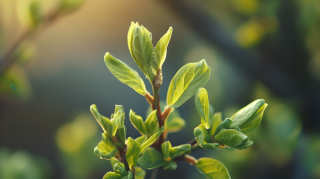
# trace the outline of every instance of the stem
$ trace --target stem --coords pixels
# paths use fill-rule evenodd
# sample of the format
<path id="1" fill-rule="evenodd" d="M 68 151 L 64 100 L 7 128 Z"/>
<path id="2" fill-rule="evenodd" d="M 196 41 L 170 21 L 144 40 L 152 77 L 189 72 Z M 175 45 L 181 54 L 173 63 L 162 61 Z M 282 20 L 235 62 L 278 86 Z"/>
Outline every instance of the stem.
<path id="1" fill-rule="evenodd" d="M 156 179 L 157 177 L 158 169 L 160 168 L 155 168 L 152 172 L 150 179 Z"/>
<path id="2" fill-rule="evenodd" d="M 152 108 L 152 110 L 156 110 L 154 108 L 153 102 L 154 104 L 154 98 L 148 93 L 144 95 L 147 101 L 148 101 Z"/>
<path id="3" fill-rule="evenodd" d="M 175 160 L 180 160 L 185 161 L 192 165 L 196 165 L 197 161 L 195 158 L 189 155 L 183 155 L 176 157 Z"/>
<path id="4" fill-rule="evenodd" d="M 193 152 L 197 150 L 201 149 L 201 148 L 197 142 L 193 147 L 192 145 L 191 152 Z"/>
<path id="5" fill-rule="evenodd" d="M 164 124 L 162 118 L 160 106 L 160 105 L 159 88 L 153 88 L 153 98 L 154 96 L 153 106 L 154 110 L 157 110 L 157 116 L 159 124 L 159 128 L 161 128 Z M 161 145 L 164 141 L 164 137 L 165 136 L 161 135 L 160 136 L 154 144 L 153 146 L 158 150 L 160 151 L 161 149 Z"/>
<path id="6" fill-rule="evenodd" d="M 133 165 L 131 168 L 131 171 L 133 175 L 133 179 L 135 179 L 135 167 Z"/>

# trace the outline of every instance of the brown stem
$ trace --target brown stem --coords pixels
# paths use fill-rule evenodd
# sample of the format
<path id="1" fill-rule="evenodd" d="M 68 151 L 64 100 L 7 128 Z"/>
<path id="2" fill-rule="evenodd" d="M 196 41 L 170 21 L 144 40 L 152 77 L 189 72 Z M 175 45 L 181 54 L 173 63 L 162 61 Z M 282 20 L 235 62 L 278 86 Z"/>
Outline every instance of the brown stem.
<path id="1" fill-rule="evenodd" d="M 160 168 L 155 168 L 152 172 L 150 179 L 156 179 L 157 177 L 158 169 Z"/>
<path id="2" fill-rule="evenodd" d="M 135 179 L 135 167 L 133 165 L 131 168 L 131 171 L 133 175 L 133 179 Z"/>
<path id="3" fill-rule="evenodd" d="M 154 109 L 155 111 L 154 107 L 154 98 L 148 93 L 144 95 L 144 96 L 151 106 L 153 111 Z"/>
<path id="4" fill-rule="evenodd" d="M 196 165 L 197 161 L 195 158 L 189 155 L 183 155 L 176 157 L 175 160 L 180 160 L 185 161 L 192 165 Z"/>

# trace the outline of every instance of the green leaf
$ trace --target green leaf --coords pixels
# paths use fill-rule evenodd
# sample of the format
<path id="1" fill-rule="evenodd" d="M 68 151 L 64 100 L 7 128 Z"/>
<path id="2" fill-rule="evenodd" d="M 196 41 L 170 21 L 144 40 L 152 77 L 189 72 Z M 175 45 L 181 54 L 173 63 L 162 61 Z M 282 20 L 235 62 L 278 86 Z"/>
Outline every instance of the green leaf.
<path id="1" fill-rule="evenodd" d="M 194 135 L 196 140 L 201 148 L 206 149 L 215 149 L 219 147 L 220 145 L 221 144 L 215 143 L 214 144 L 212 138 L 208 135 L 207 130 L 201 123 L 199 126 L 194 129 Z"/>
<path id="2" fill-rule="evenodd" d="M 241 125 L 239 127 L 241 128 L 241 132 L 245 134 L 247 134 L 251 132 L 252 132 L 258 128 L 262 120 L 262 119 L 264 112 L 264 111 L 268 105 L 268 104 L 265 103 L 264 105 L 260 107 L 254 115 L 252 115 L 250 119 L 245 122 Z"/>
<path id="3" fill-rule="evenodd" d="M 113 172 L 109 172 L 105 174 L 103 178 L 104 179 L 122 179 L 122 176 L 120 174 Z"/>
<path id="4" fill-rule="evenodd" d="M 154 69 L 157 70 L 161 70 L 162 68 L 162 66 L 166 58 L 167 51 L 167 47 L 169 43 L 172 33 L 172 27 L 170 27 L 166 34 L 164 34 L 158 42 L 153 51 L 154 51 L 154 57 L 151 64 Z"/>
<path id="5" fill-rule="evenodd" d="M 128 33 L 128 44 L 129 50 L 134 60 L 142 71 L 148 78 L 152 85 L 155 74 L 155 73 L 152 69 L 151 65 L 151 61 L 153 52 L 153 46 L 151 40 L 151 34 L 145 27 L 141 26 L 137 23 L 132 22 Z"/>
<path id="6" fill-rule="evenodd" d="M 153 148 L 148 148 L 142 155 L 139 159 L 138 162 L 139 165 L 144 168 L 149 170 L 155 168 L 159 167 L 165 164 L 166 162 L 163 157 L 162 153 L 157 150 Z"/>
<path id="7" fill-rule="evenodd" d="M 139 142 L 140 146 L 141 145 L 147 140 L 147 136 L 145 135 L 143 135 L 135 139 L 135 141 Z"/>
<path id="8" fill-rule="evenodd" d="M 177 163 L 174 161 L 168 161 L 170 162 L 166 162 L 164 166 L 164 170 L 170 169 L 171 170 L 175 170 L 177 167 Z"/>
<path id="9" fill-rule="evenodd" d="M 127 176 L 128 174 L 127 170 L 125 168 L 123 163 L 116 163 L 114 167 L 112 168 L 114 168 L 114 172 L 115 172 L 121 175 L 122 176 Z"/>
<path id="10" fill-rule="evenodd" d="M 189 144 L 184 144 L 182 145 L 181 145 L 173 147 L 172 148 L 170 152 L 171 157 L 172 159 L 182 154 L 191 153 L 191 145 Z"/>
<path id="11" fill-rule="evenodd" d="M 84 0 L 61 0 L 60 2 L 59 11 L 69 11 L 74 10 L 81 6 L 83 4 Z"/>
<path id="12" fill-rule="evenodd" d="M 164 158 L 166 161 L 170 161 L 172 159 L 170 154 L 171 148 L 172 150 L 172 146 L 170 142 L 171 141 L 164 141 L 166 142 L 162 143 L 161 147 Z"/>
<path id="13" fill-rule="evenodd" d="M 111 120 L 115 126 L 116 125 L 119 129 L 120 128 L 124 125 L 125 114 L 124 109 L 122 105 L 115 105 L 115 109 L 113 117 L 113 119 Z"/>
<path id="14" fill-rule="evenodd" d="M 119 128 L 118 129 L 116 133 L 117 138 L 120 139 L 121 143 L 124 144 L 125 144 L 126 138 L 127 129 L 126 128 L 124 124 L 123 127 Z"/>
<path id="15" fill-rule="evenodd" d="M 94 149 L 94 153 L 102 159 L 108 159 L 108 160 L 115 156 L 118 151 L 115 146 L 111 139 L 107 136 L 104 134 L 102 134 L 103 139 Z"/>
<path id="16" fill-rule="evenodd" d="M 159 124 L 157 116 L 157 110 L 154 110 L 147 118 L 145 122 L 146 131 L 149 136 L 150 136 L 158 132 L 159 130 Z"/>
<path id="17" fill-rule="evenodd" d="M 244 132 L 245 131 L 250 132 L 256 129 L 259 125 L 262 119 L 262 117 L 264 110 L 267 106 L 267 104 L 265 104 L 265 100 L 261 99 L 259 99 L 252 102 L 243 108 L 238 111 L 231 117 L 230 117 L 233 121 L 233 122 L 230 126 L 231 128 L 239 126 L 242 131 L 242 128 L 245 128 Z M 250 124 L 252 122 L 255 124 Z"/>
<path id="18" fill-rule="evenodd" d="M 165 122 L 165 128 L 168 134 L 169 133 L 177 132 L 179 131 L 185 127 L 185 120 L 180 117 L 180 115 L 176 115 L 176 117 L 174 117 L 176 113 L 176 111 L 172 111 L 174 112 L 171 112 L 169 116 Z"/>
<path id="19" fill-rule="evenodd" d="M 19 19 L 23 25 L 27 26 L 29 28 L 33 29 L 39 26 L 43 20 L 43 15 L 41 9 L 41 5 L 39 1 L 33 0 L 31 1 L 18 1 L 18 8 L 17 10 Z"/>
<path id="20" fill-rule="evenodd" d="M 147 147 L 149 147 L 151 145 L 157 140 L 164 130 L 165 129 L 163 125 L 160 130 L 158 130 L 160 131 L 154 134 L 145 141 L 141 146 L 141 153 L 143 153 Z"/>
<path id="21" fill-rule="evenodd" d="M 253 143 L 251 140 L 248 140 L 247 143 L 246 143 L 242 146 L 237 147 L 236 149 L 241 150 L 245 149 L 251 146 Z"/>
<path id="22" fill-rule="evenodd" d="M 139 158 L 140 151 L 140 147 L 141 148 L 139 143 L 130 137 L 127 140 L 127 148 L 126 157 L 128 164 L 130 168 L 136 166 L 138 158 Z"/>
<path id="23" fill-rule="evenodd" d="M 140 167 L 135 167 L 135 178 L 138 179 L 144 179 L 146 174 L 146 172 Z"/>
<path id="24" fill-rule="evenodd" d="M 120 163 L 122 163 L 114 157 L 113 156 L 110 160 L 111 165 L 113 169 L 114 172 L 115 170 L 115 164 Z"/>
<path id="25" fill-rule="evenodd" d="M 110 71 L 118 80 L 127 85 L 133 89 L 138 93 L 142 95 L 144 95 L 148 93 L 146 89 L 144 81 L 142 79 L 136 71 L 132 69 L 126 64 L 120 60 L 114 57 L 108 52 L 107 52 L 104 57 L 105 62 L 107 66 Z"/>
<path id="26" fill-rule="evenodd" d="M 132 124 L 142 135 L 147 134 L 145 125 L 141 116 L 137 115 L 130 109 L 129 118 Z"/>
<path id="27" fill-rule="evenodd" d="M 220 131 L 225 129 L 229 129 L 231 124 L 232 124 L 233 121 L 229 118 L 227 118 L 219 124 L 216 129 L 214 135 L 217 135 Z"/>
<path id="28" fill-rule="evenodd" d="M 167 104 L 172 108 L 176 108 L 180 106 L 191 97 L 197 93 L 198 89 L 204 86 L 207 82 L 209 78 L 210 74 L 210 69 L 207 65 L 205 60 L 202 60 L 196 63 L 189 63 L 183 66 L 175 75 L 172 79 L 169 86 L 167 96 Z"/>
<path id="29" fill-rule="evenodd" d="M 216 114 L 215 112 L 211 119 L 211 126 L 209 130 L 209 135 L 212 136 L 215 134 L 217 128 L 222 121 L 222 116 L 221 112 L 217 112 Z"/>
<path id="30" fill-rule="evenodd" d="M 108 135 L 113 136 L 116 132 L 115 127 L 112 123 L 108 118 L 101 115 L 97 109 L 96 105 L 94 104 L 90 106 L 90 110 L 93 115 L 97 121 L 104 131 L 108 133 Z"/>
<path id="31" fill-rule="evenodd" d="M 248 137 L 244 134 L 236 130 L 232 129 L 228 129 L 224 130 L 215 136 L 215 141 L 216 141 L 222 144 L 232 148 L 242 147 L 242 146 L 246 145 L 247 141 L 248 141 Z"/>
<path id="32" fill-rule="evenodd" d="M 226 168 L 220 161 L 210 158 L 201 158 L 197 161 L 196 166 L 197 168 L 206 178 L 211 179 L 229 179 L 231 178 Z"/>
<path id="33" fill-rule="evenodd" d="M 200 88 L 197 93 L 195 97 L 195 102 L 197 110 L 201 118 L 201 124 L 203 124 L 208 130 L 211 126 L 211 119 L 209 117 L 209 102 L 207 90 L 204 88 Z"/>

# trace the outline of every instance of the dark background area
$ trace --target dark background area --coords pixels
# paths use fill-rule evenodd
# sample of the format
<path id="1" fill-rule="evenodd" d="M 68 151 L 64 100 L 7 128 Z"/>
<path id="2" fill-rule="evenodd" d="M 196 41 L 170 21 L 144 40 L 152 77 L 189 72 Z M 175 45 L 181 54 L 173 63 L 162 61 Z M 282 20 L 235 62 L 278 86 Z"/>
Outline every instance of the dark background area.
<path id="1" fill-rule="evenodd" d="M 314 0 L 196 0 L 129 1 L 87 0 L 80 8 L 58 19 L 51 24 L 39 29 L 22 44 L 22 55 L 14 55 L 14 63 L 1 71 L 0 88 L 0 178 L 6 179 L 27 178 L 100 178 L 111 169 L 109 162 L 98 158 L 93 154 L 93 149 L 101 139 L 101 130 L 88 109 L 91 104 L 96 104 L 103 115 L 110 116 L 116 103 L 124 106 L 126 113 L 127 136 L 138 137 L 139 133 L 133 128 L 128 118 L 130 108 L 141 116 L 145 116 L 148 105 L 143 97 L 117 80 L 108 70 L 103 60 L 103 55 L 107 52 L 122 60 L 142 75 L 130 55 L 127 45 L 127 34 L 131 21 L 138 22 L 152 32 L 153 44 L 172 26 L 173 32 L 163 70 L 164 79 L 160 92 L 160 100 L 165 100 L 169 82 L 179 68 L 185 64 L 205 59 L 211 69 L 210 79 L 205 87 L 208 91 L 210 103 L 214 106 L 215 110 L 223 112 L 223 118 L 229 117 L 236 111 L 255 99 L 264 98 L 269 105 L 265 112 L 261 126 L 249 136 L 254 143 L 252 147 L 239 151 L 226 150 L 198 151 L 193 154 L 196 159 L 204 156 L 216 158 L 226 165 L 232 178 L 260 178 L 320 178 L 320 119 L 318 114 L 320 107 L 320 0 Z M 21 19 L 19 0 L 0 0 L 0 57 L 3 57 L 26 27 Z M 186 121 L 186 128 L 177 133 L 169 134 L 168 138 L 174 146 L 186 143 L 193 138 L 193 129 L 201 122 L 194 105 L 194 97 L 177 109 Z M 179 161 L 177 170 L 164 172 L 162 178 L 198 178 L 202 177 L 195 167 Z M 58 0 L 39 1 L 43 6 L 43 14 L 55 8 Z M 151 87 L 145 79 L 146 87 L 151 91 Z M 21 176 L 10 174 L 20 172 Z M 146 178 L 150 177 L 149 171 Z"/>

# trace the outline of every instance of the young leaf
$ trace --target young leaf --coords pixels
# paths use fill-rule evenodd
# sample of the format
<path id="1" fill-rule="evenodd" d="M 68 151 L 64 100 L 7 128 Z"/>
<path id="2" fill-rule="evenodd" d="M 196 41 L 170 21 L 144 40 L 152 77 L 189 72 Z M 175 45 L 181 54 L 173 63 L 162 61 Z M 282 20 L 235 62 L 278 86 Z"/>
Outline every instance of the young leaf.
<path id="1" fill-rule="evenodd" d="M 172 33 L 172 27 L 170 27 L 166 34 L 164 34 L 158 42 L 154 49 L 154 57 L 151 64 L 154 69 L 157 70 L 161 70 L 162 68 L 162 66 L 166 58 L 167 51 L 167 47 L 169 43 Z"/>
<path id="2" fill-rule="evenodd" d="M 113 169 L 114 172 L 115 170 L 115 164 L 120 163 L 122 163 L 114 157 L 113 156 L 110 160 L 111 165 Z"/>
<path id="3" fill-rule="evenodd" d="M 114 116 L 113 114 L 113 119 L 110 121 L 114 122 L 112 123 L 118 127 L 116 128 L 121 128 L 124 124 L 125 114 L 124 109 L 122 105 L 116 105 L 115 107 Z"/>
<path id="4" fill-rule="evenodd" d="M 108 160 L 115 156 L 118 150 L 116 148 L 114 144 L 109 137 L 108 137 L 104 134 L 102 134 L 103 139 L 94 149 L 94 153 L 102 159 L 108 159 Z"/>
<path id="5" fill-rule="evenodd" d="M 194 135 L 196 140 L 201 148 L 206 149 L 215 149 L 219 147 L 220 145 L 221 144 L 215 143 L 214 144 L 212 138 L 208 135 L 207 130 L 201 123 L 199 126 L 194 129 Z"/>
<path id="6" fill-rule="evenodd" d="M 145 135 L 143 135 L 135 139 L 135 141 L 139 142 L 140 146 L 141 145 L 147 140 L 147 136 Z"/>
<path id="7" fill-rule="evenodd" d="M 116 133 L 116 135 L 123 145 L 124 143 L 125 145 L 126 137 L 127 130 L 124 124 L 123 127 L 119 128 L 118 129 Z"/>
<path id="8" fill-rule="evenodd" d="M 158 132 L 159 130 L 159 124 L 157 116 L 157 110 L 154 110 L 147 118 L 145 122 L 146 131 L 149 136 L 150 136 Z"/>
<path id="9" fill-rule="evenodd" d="M 242 128 L 244 128 L 244 132 L 250 132 L 256 129 L 259 125 L 262 119 L 263 113 L 267 105 L 263 99 L 259 99 L 252 102 L 243 108 L 238 111 L 231 117 L 229 118 L 233 119 L 233 123 L 229 126 L 232 128 L 239 126 L 240 128 L 242 132 Z M 253 124 L 250 123 L 252 122 Z"/>
<path id="10" fill-rule="evenodd" d="M 176 146 L 172 148 L 171 147 L 170 155 L 172 159 L 182 154 L 187 153 L 191 153 L 191 145 L 189 144 L 184 144 L 182 145 Z"/>
<path id="11" fill-rule="evenodd" d="M 145 75 L 146 75 L 152 84 L 155 74 L 151 67 L 151 62 L 153 50 L 153 46 L 151 40 L 151 34 L 145 27 L 141 26 L 137 23 L 132 22 L 128 33 L 128 44 L 129 50 L 134 60 Z"/>
<path id="12" fill-rule="evenodd" d="M 59 11 L 69 11 L 74 10 L 81 6 L 83 4 L 84 0 L 61 0 L 60 3 Z"/>
<path id="13" fill-rule="evenodd" d="M 177 167 L 177 163 L 174 161 L 168 161 L 170 162 L 166 162 L 164 166 L 164 170 L 170 169 L 171 170 L 175 170 Z"/>
<path id="14" fill-rule="evenodd" d="M 221 112 L 217 112 L 216 114 L 215 112 L 211 119 L 211 126 L 209 130 L 209 135 L 212 136 L 213 136 L 217 128 L 222 121 L 222 116 Z"/>
<path id="15" fill-rule="evenodd" d="M 122 179 L 122 176 L 120 174 L 113 172 L 109 172 L 105 174 L 103 178 L 104 179 Z"/>
<path id="16" fill-rule="evenodd" d="M 171 161 L 172 158 L 171 157 L 170 152 L 172 148 L 172 146 L 170 142 L 171 141 L 164 141 L 166 142 L 162 143 L 161 147 L 164 158 L 166 161 Z"/>
<path id="17" fill-rule="evenodd" d="M 247 141 L 248 141 L 248 137 L 244 134 L 240 132 L 233 129 L 228 129 L 224 130 L 215 136 L 215 141 L 216 141 L 222 144 L 232 148 L 242 147 L 242 146 L 246 145 Z"/>
<path id="18" fill-rule="evenodd" d="M 148 148 L 142 155 L 139 159 L 138 162 L 139 165 L 144 168 L 149 170 L 155 168 L 159 167 L 165 164 L 166 162 L 163 157 L 162 153 L 157 150 L 153 148 Z"/>
<path id="19" fill-rule="evenodd" d="M 243 145 L 236 148 L 236 149 L 241 150 L 245 149 L 251 146 L 253 143 L 251 140 L 248 140 L 247 143 L 246 143 Z"/>
<path id="20" fill-rule="evenodd" d="M 203 87 L 207 82 L 209 78 L 210 73 L 210 69 L 207 65 L 205 60 L 202 60 L 196 63 L 189 63 L 183 66 L 175 75 L 172 79 L 169 86 L 167 96 L 167 104 L 172 108 L 176 108 L 180 106 L 197 92 L 199 88 Z"/>
<path id="21" fill-rule="evenodd" d="M 195 97 L 195 101 L 196 107 L 198 112 L 201 117 L 201 124 L 203 124 L 208 130 L 211 126 L 211 119 L 209 117 L 209 102 L 207 90 L 204 88 L 200 88 L 197 93 Z"/>
<path id="22" fill-rule="evenodd" d="M 197 161 L 196 166 L 197 168 L 206 178 L 211 179 L 230 179 L 230 176 L 226 168 L 222 163 L 217 160 L 210 158 L 201 158 Z"/>
<path id="23" fill-rule="evenodd" d="M 110 71 L 118 80 L 127 85 L 133 89 L 138 93 L 142 95 L 144 95 L 148 93 L 146 89 L 144 81 L 142 79 L 136 71 L 132 69 L 126 64 L 120 60 L 114 57 L 108 52 L 107 52 L 104 57 L 105 62 L 107 66 Z"/>
<path id="24" fill-rule="evenodd" d="M 221 130 L 225 129 L 229 129 L 231 124 L 232 124 L 233 121 L 229 118 L 227 118 L 219 124 L 216 129 L 214 135 L 217 135 Z"/>
<path id="25" fill-rule="evenodd" d="M 170 133 L 177 132 L 184 128 L 185 127 L 185 123 L 184 119 L 183 119 L 180 117 L 169 117 L 174 114 L 172 113 L 174 112 L 172 112 L 167 119 L 165 122 L 165 126 L 167 133 Z"/>
<path id="26" fill-rule="evenodd" d="M 141 116 L 137 115 L 130 109 L 129 118 L 132 124 L 142 135 L 147 134 L 145 125 Z"/>
<path id="27" fill-rule="evenodd" d="M 114 172 L 115 172 L 121 175 L 122 176 L 127 176 L 128 174 L 127 170 L 125 168 L 123 163 L 116 163 L 114 167 L 112 168 L 114 168 Z"/>
<path id="28" fill-rule="evenodd" d="M 238 127 L 242 128 L 241 129 L 241 132 L 245 134 L 247 134 L 251 132 L 252 132 L 257 129 L 260 124 L 261 123 L 264 112 L 264 111 L 268 105 L 268 104 L 265 103 L 264 105 L 260 107 L 256 113 L 248 120 Z"/>
<path id="29" fill-rule="evenodd" d="M 33 0 L 31 1 L 18 1 L 17 3 L 17 7 L 18 17 L 22 24 L 23 25 L 29 28 L 33 29 L 39 26 L 40 24 L 43 20 L 43 15 L 41 11 L 41 5 L 39 1 Z"/>
<path id="30" fill-rule="evenodd" d="M 139 143 L 134 140 L 130 137 L 127 140 L 127 148 L 126 157 L 128 164 L 130 168 L 136 166 L 138 158 L 139 158 L 140 151 L 140 147 L 141 148 Z"/>
<path id="31" fill-rule="evenodd" d="M 135 167 L 135 178 L 138 179 L 144 179 L 146 174 L 146 172 L 140 167 Z"/>
<path id="32" fill-rule="evenodd" d="M 115 127 L 112 123 L 108 118 L 101 115 L 97 109 L 96 105 L 94 104 L 90 106 L 90 110 L 93 115 L 97 121 L 104 131 L 108 133 L 108 135 L 113 136 L 116 132 Z"/>
<path id="33" fill-rule="evenodd" d="M 154 143 L 162 133 L 164 130 L 165 129 L 163 125 L 160 130 L 158 130 L 160 131 L 154 134 L 144 142 L 141 146 L 141 153 L 143 153 L 145 149 Z"/>

